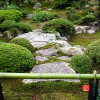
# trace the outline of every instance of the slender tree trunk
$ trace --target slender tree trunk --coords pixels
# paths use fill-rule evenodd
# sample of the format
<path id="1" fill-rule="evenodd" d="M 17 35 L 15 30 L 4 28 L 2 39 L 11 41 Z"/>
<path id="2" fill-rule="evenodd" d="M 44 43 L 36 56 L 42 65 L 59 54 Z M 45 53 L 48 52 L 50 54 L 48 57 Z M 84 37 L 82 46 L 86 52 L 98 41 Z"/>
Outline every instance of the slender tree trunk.
<path id="1" fill-rule="evenodd" d="M 37 0 L 34 0 L 36 6 L 37 3 Z"/>
<path id="2" fill-rule="evenodd" d="M 21 1 L 22 0 L 19 0 L 19 5 L 22 4 Z"/>

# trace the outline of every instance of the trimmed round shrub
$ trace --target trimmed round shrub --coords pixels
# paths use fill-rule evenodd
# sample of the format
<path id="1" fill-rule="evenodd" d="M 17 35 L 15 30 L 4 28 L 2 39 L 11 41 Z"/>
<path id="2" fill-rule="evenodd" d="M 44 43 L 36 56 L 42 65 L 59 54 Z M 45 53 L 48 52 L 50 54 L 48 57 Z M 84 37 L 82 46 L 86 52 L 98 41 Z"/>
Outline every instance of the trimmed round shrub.
<path id="1" fill-rule="evenodd" d="M 32 28 L 28 25 L 22 22 L 18 22 L 20 23 L 16 23 L 16 28 L 19 30 L 24 31 L 22 32 L 26 33 L 33 30 L 32 29 Z"/>
<path id="2" fill-rule="evenodd" d="M 15 26 L 16 28 L 16 22 L 11 20 L 7 20 L 3 21 L 4 22 L 0 25 L 3 25 L 5 30 L 14 28 Z"/>
<path id="3" fill-rule="evenodd" d="M 8 43 L 3 43 L 5 44 L 1 44 L 0 47 L 0 72 L 23 72 L 31 70 L 34 66 L 35 61 L 33 55 L 32 57 L 32 53 L 27 49 L 26 48 L 19 45 Z"/>
<path id="4" fill-rule="evenodd" d="M 13 28 L 17 28 L 19 30 L 23 31 L 24 33 L 27 32 L 32 31 L 31 27 L 28 25 L 22 22 L 15 23 L 17 22 L 10 20 L 6 20 L 4 21 L 2 22 L 4 23 L 0 24 L 4 26 L 4 30 L 8 30 L 6 29 L 11 30 Z"/>
<path id="5" fill-rule="evenodd" d="M 22 18 L 22 12 L 17 10 L 0 10 L 0 16 L 3 16 L 4 20 L 13 20 L 17 22 L 21 20 Z"/>
<path id="6" fill-rule="evenodd" d="M 97 69 L 100 68 L 100 39 L 98 40 L 97 40 L 88 45 L 85 51 L 85 55 L 86 54 L 93 60 L 94 64 L 94 65 Z"/>
<path id="7" fill-rule="evenodd" d="M 92 61 L 90 57 L 86 55 L 74 55 L 71 59 L 70 64 L 72 68 L 77 72 L 75 73 L 90 73 L 91 70 L 92 72 Z"/>
<path id="8" fill-rule="evenodd" d="M 53 31 L 53 30 L 58 31 L 61 35 L 62 36 L 69 36 L 67 35 L 73 36 L 75 33 L 75 28 L 73 24 L 69 21 L 66 19 L 58 18 L 56 19 L 50 20 L 50 21 L 43 25 L 42 30 L 46 32 Z"/>
<path id="9" fill-rule="evenodd" d="M 33 52 L 35 49 L 29 41 L 30 40 L 28 40 L 24 38 L 15 38 L 11 40 L 10 43 L 12 43 L 23 46 L 24 47 L 31 51 L 33 54 Z"/>

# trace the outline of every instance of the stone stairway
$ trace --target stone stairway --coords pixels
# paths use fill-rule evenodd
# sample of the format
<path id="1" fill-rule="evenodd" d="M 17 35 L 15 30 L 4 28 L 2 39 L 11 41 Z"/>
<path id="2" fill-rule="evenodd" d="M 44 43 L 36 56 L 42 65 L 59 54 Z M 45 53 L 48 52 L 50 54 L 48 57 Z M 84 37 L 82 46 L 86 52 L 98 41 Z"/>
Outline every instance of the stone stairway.
<path id="1" fill-rule="evenodd" d="M 47 34 L 40 32 L 43 30 L 39 29 L 36 29 L 38 30 L 33 30 L 33 32 L 26 33 L 18 36 L 15 38 L 25 38 L 30 41 L 31 44 L 36 48 L 42 47 L 46 45 L 47 43 L 51 43 L 54 42 L 62 46 L 63 47 L 67 47 L 64 49 L 69 48 L 73 48 L 67 41 L 61 40 L 57 40 L 55 34 Z M 63 61 L 59 61 L 61 62 L 47 63 L 38 65 L 34 66 L 34 67 L 31 71 L 30 73 L 71 73 L 76 74 L 76 73 L 69 65 L 69 63 Z M 47 57 L 56 57 L 57 53 L 58 49 L 49 48 L 47 49 L 37 50 L 36 53 L 41 55 L 42 56 L 37 56 L 35 57 L 36 61 L 36 62 L 41 61 L 46 61 L 50 59 Z M 36 82 L 43 81 L 54 81 L 58 80 L 62 81 L 75 82 L 79 82 L 79 80 L 78 79 L 74 80 L 76 79 L 24 79 L 23 82 L 26 83 Z M 70 61 L 71 57 L 65 56 L 60 56 L 62 57 L 57 57 L 59 59 L 66 60 Z M 76 52 L 75 53 L 76 55 Z"/>

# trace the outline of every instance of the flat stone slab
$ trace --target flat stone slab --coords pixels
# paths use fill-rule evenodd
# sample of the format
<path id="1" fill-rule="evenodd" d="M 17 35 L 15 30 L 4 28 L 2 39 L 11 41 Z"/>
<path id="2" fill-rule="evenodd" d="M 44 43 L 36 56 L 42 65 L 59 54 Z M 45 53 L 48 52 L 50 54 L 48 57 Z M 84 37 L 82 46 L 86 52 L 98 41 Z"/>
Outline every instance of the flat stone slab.
<path id="1" fill-rule="evenodd" d="M 37 56 L 35 57 L 36 61 L 36 62 L 41 61 L 46 61 L 50 59 L 46 57 Z"/>
<path id="2" fill-rule="evenodd" d="M 32 42 L 31 45 L 32 43 L 33 47 L 37 48 L 41 47 L 43 47 L 48 44 L 45 42 Z"/>
<path id="3" fill-rule="evenodd" d="M 70 60 L 72 58 L 67 56 L 66 56 L 57 57 L 60 59 L 65 60 Z"/>
<path id="4" fill-rule="evenodd" d="M 57 51 L 57 49 L 49 48 L 50 49 L 45 49 L 36 51 L 37 54 L 40 54 L 44 56 L 56 56 L 57 54 L 58 49 Z"/>
<path id="5" fill-rule="evenodd" d="M 28 39 L 31 43 L 34 42 L 46 42 L 56 40 L 56 38 L 55 34 L 49 34 L 38 32 L 28 32 L 30 33 L 25 33 L 16 37 L 17 38 L 24 38 Z"/>
<path id="6" fill-rule="evenodd" d="M 55 63 L 50 63 L 42 64 L 34 66 L 34 67 L 31 71 L 30 73 L 69 73 L 76 74 L 76 73 L 69 65 L 69 63 L 63 62 L 53 62 Z M 23 82 L 26 83 L 36 82 L 43 81 L 58 81 L 56 80 L 71 82 L 78 82 L 81 80 L 75 79 L 24 79 Z"/>
<path id="7" fill-rule="evenodd" d="M 64 47 L 72 47 L 67 41 L 57 40 L 53 41 L 50 41 L 50 43 L 55 42 L 53 43 L 57 43 Z"/>

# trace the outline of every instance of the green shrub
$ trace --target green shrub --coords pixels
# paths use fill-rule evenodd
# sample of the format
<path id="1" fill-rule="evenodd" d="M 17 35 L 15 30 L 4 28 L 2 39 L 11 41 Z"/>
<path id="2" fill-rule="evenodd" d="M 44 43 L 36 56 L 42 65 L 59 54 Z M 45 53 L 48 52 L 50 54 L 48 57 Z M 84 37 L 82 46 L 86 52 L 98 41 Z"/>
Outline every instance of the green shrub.
<path id="1" fill-rule="evenodd" d="M 12 4 L 10 5 L 9 5 L 3 8 L 0 9 L 3 10 L 12 10 L 10 9 L 16 10 L 20 10 L 20 8 L 16 5 Z"/>
<path id="2" fill-rule="evenodd" d="M 13 20 L 17 22 L 21 20 L 22 18 L 22 12 L 17 10 L 0 10 L 0 18 L 3 17 L 3 20 Z"/>
<path id="3" fill-rule="evenodd" d="M 42 30 L 46 32 L 53 31 L 53 30 L 58 31 L 61 35 L 62 36 L 66 36 L 70 35 L 70 36 L 74 35 L 75 31 L 75 28 L 71 22 L 66 19 L 58 18 L 59 19 L 55 19 L 51 20 L 45 24 L 43 25 Z"/>
<path id="4" fill-rule="evenodd" d="M 5 30 L 3 25 L 1 23 L 0 25 L 0 30 L 1 32 Z"/>
<path id="5" fill-rule="evenodd" d="M 75 4 L 74 0 L 55 0 L 55 3 L 53 8 L 64 9 L 67 7 L 77 7 L 79 5 Z"/>
<path id="6" fill-rule="evenodd" d="M 78 20 L 78 24 L 81 25 L 89 25 L 91 23 L 89 22 L 94 22 L 96 19 L 96 17 L 90 14 L 88 15 L 87 15 Z"/>
<path id="7" fill-rule="evenodd" d="M 71 58 L 70 63 L 71 67 L 78 73 L 90 73 L 91 70 L 92 72 L 92 61 L 89 56 L 85 55 L 75 55 Z"/>
<path id="8" fill-rule="evenodd" d="M 33 30 L 32 29 L 32 28 L 28 25 L 22 22 L 18 22 L 20 23 L 16 23 L 16 28 L 19 30 L 24 31 L 22 32 L 26 33 Z"/>
<path id="9" fill-rule="evenodd" d="M 3 15 L 0 15 L 0 22 L 1 24 L 4 20 L 4 19 Z"/>
<path id="10" fill-rule="evenodd" d="M 97 40 L 88 45 L 85 51 L 85 55 L 86 54 L 91 58 L 94 63 L 95 68 L 98 68 L 96 69 L 100 68 L 100 39 L 98 40 Z"/>
<path id="11" fill-rule="evenodd" d="M 82 18 L 82 16 L 80 14 L 76 13 L 72 15 L 72 17 L 71 21 L 73 22 L 78 20 Z"/>
<path id="12" fill-rule="evenodd" d="M 28 12 L 27 10 L 22 10 L 16 5 L 13 4 L 9 5 L 1 9 L 2 10 L 17 10 L 22 12 L 22 17 L 27 17 L 25 16 L 29 13 Z M 21 5 L 20 4 L 20 6 L 21 6 Z"/>
<path id="13" fill-rule="evenodd" d="M 59 18 L 59 15 L 57 13 L 53 13 L 45 11 L 41 11 L 35 10 L 37 11 L 33 11 L 33 15 L 34 14 L 31 19 L 35 22 L 41 22 L 46 21 L 52 19 Z"/>
<path id="14" fill-rule="evenodd" d="M 6 20 L 1 24 L 4 28 L 4 30 L 11 30 L 13 28 L 17 28 L 15 29 L 20 30 L 24 32 L 24 33 L 27 32 L 32 31 L 31 27 L 28 25 L 22 22 L 15 23 L 17 22 L 10 20 Z"/>
<path id="15" fill-rule="evenodd" d="M 12 34 L 13 37 L 16 37 L 18 35 L 18 31 L 17 33 L 18 29 L 17 28 L 13 28 L 9 30 Z"/>
<path id="16" fill-rule="evenodd" d="M 34 59 L 31 52 L 27 49 L 26 48 L 19 45 L 8 43 L 3 43 L 5 44 L 1 44 L 0 47 L 0 72 L 19 72 L 17 73 L 22 72 L 28 71 L 34 67 L 35 60 Z"/>
<path id="17" fill-rule="evenodd" d="M 21 10 L 23 17 L 27 17 L 26 16 L 28 13 L 28 11 L 26 10 Z"/>
<path id="18" fill-rule="evenodd" d="M 35 49 L 29 41 L 30 40 L 28 40 L 24 38 L 15 38 L 11 40 L 10 43 L 12 43 L 23 46 L 24 47 L 31 51 L 33 54 L 33 52 Z"/>
<path id="19" fill-rule="evenodd" d="M 5 30 L 14 28 L 15 26 L 16 28 L 16 22 L 11 20 L 7 20 L 3 21 L 4 22 L 0 25 L 3 25 Z"/>

